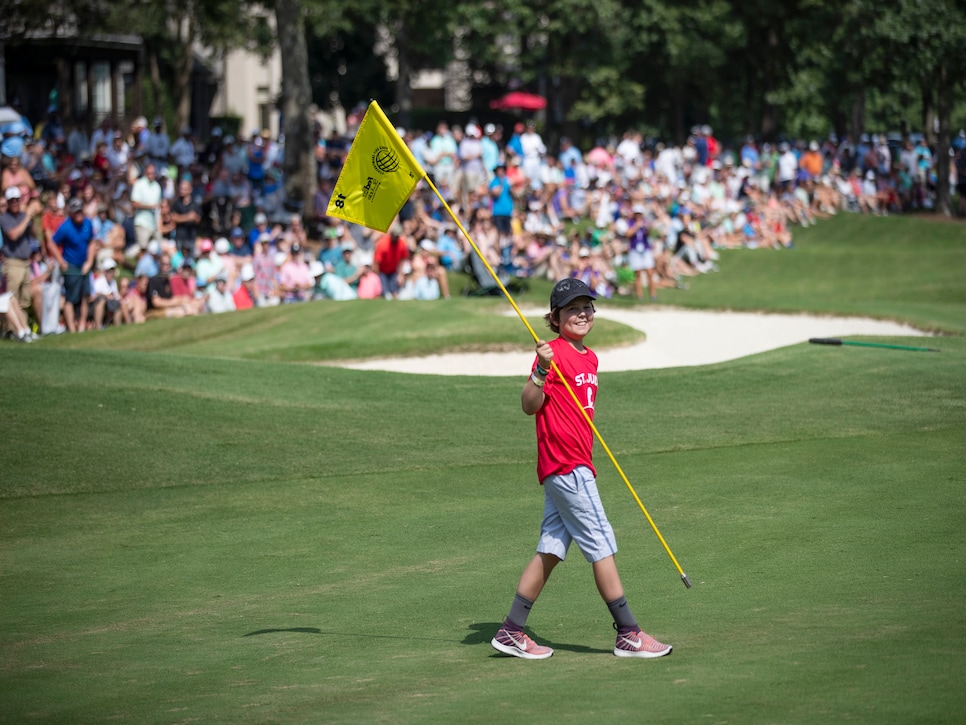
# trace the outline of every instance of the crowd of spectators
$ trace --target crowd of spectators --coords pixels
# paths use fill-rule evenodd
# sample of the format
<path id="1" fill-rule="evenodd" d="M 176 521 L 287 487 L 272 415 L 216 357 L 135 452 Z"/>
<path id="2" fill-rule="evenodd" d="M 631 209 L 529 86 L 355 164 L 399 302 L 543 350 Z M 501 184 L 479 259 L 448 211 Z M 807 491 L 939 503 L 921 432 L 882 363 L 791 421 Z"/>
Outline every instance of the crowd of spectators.
<path id="1" fill-rule="evenodd" d="M 215 129 L 204 144 L 186 127 L 172 140 L 162 120 L 139 118 L 123 129 L 105 120 L 88 136 L 82 128 L 64 129 L 54 108 L 34 129 L 26 120 L 3 125 L 0 207 L 3 267 L 0 309 L 7 337 L 28 341 L 40 334 L 81 331 L 163 317 L 177 317 L 321 299 L 437 299 L 451 296 L 449 272 L 465 274 L 467 291 L 492 291 L 492 278 L 435 194 L 422 181 L 386 235 L 326 215 L 329 197 L 352 140 L 342 134 L 317 135 L 318 188 L 309 209 L 286 209 L 282 173 L 284 141 L 259 128 L 239 139 Z M 924 139 L 869 137 L 760 144 L 751 136 L 733 148 L 722 146 L 709 126 L 695 126 L 683 145 L 648 142 L 636 130 L 583 151 L 564 137 L 550 149 L 531 120 L 505 130 L 497 124 L 437 125 L 434 131 L 397 129 L 500 280 L 579 277 L 603 296 L 621 294 L 656 300 L 660 288 L 686 288 L 688 277 L 719 271 L 719 249 L 792 248 L 796 228 L 841 212 L 884 214 L 931 208 L 935 186 L 935 159 Z M 955 138 L 952 172 L 962 210 L 966 180 L 966 133 Z"/>

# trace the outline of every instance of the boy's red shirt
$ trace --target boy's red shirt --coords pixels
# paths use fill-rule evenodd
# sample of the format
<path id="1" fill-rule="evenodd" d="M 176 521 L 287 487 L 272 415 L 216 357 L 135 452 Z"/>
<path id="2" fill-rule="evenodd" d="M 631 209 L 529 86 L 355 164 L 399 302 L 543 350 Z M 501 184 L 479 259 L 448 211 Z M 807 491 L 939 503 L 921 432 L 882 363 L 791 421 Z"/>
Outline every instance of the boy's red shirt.
<path id="1" fill-rule="evenodd" d="M 552 368 L 543 389 L 545 401 L 535 415 L 538 453 L 537 460 L 538 479 L 541 483 L 547 476 L 567 474 L 580 465 L 587 466 L 597 475 L 592 462 L 593 432 L 568 391 Z M 592 350 L 585 347 L 583 352 L 578 352 L 563 336 L 549 342 L 554 352 L 554 362 L 593 421 L 598 387 L 598 358 Z"/>

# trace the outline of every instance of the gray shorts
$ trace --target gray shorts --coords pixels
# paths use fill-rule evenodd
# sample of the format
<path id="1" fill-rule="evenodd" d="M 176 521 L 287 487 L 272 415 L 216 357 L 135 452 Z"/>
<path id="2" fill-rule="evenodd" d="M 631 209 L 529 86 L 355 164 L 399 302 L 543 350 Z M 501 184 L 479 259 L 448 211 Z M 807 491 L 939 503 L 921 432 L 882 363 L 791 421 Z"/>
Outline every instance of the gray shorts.
<path id="1" fill-rule="evenodd" d="M 617 553 L 617 546 L 613 530 L 604 511 L 594 475 L 588 467 L 580 466 L 569 474 L 552 476 L 544 479 L 545 506 L 537 552 L 554 555 L 563 561 L 572 541 L 576 543 L 588 562 L 595 562 Z"/>

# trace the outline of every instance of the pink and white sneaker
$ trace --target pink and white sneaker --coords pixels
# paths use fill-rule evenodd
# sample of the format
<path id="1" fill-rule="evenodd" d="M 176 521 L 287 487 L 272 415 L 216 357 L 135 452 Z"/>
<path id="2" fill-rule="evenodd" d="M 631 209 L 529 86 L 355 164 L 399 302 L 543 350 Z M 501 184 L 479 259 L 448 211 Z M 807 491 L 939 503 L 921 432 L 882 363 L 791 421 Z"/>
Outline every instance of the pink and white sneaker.
<path id="1" fill-rule="evenodd" d="M 613 654 L 620 657 L 655 658 L 664 656 L 672 652 L 672 646 L 658 641 L 642 631 L 635 631 L 624 634 L 618 633 Z"/>
<path id="2" fill-rule="evenodd" d="M 521 631 L 512 631 L 502 627 L 491 641 L 492 647 L 505 654 L 526 659 L 546 659 L 553 655 L 553 648 L 539 645 Z"/>

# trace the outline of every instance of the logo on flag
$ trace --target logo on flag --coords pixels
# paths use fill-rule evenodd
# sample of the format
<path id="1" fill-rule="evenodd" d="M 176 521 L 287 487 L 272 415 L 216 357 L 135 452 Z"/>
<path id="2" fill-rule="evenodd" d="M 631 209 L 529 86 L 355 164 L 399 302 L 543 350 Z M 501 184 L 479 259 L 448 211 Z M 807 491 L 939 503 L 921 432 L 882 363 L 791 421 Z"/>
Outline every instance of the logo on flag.
<path id="1" fill-rule="evenodd" d="M 374 168 L 381 173 L 386 174 L 396 172 L 399 168 L 400 164 L 398 155 L 391 149 L 384 146 L 380 146 L 372 153 L 372 163 Z"/>

